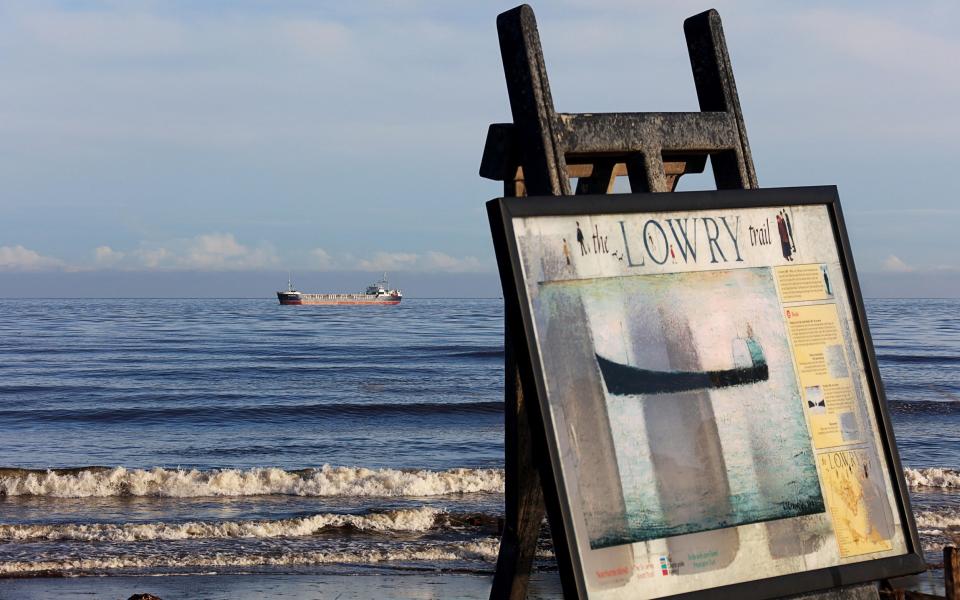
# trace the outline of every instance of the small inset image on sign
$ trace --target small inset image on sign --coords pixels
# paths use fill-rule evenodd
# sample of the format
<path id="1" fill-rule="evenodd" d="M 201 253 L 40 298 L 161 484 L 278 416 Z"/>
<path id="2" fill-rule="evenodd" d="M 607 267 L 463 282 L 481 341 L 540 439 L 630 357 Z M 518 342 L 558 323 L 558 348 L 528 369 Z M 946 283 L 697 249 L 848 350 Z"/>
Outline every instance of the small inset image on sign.
<path id="1" fill-rule="evenodd" d="M 852 441 L 859 440 L 859 430 L 856 419 L 855 414 L 850 412 L 839 413 L 839 420 L 842 440 L 847 441 Z"/>
<path id="2" fill-rule="evenodd" d="M 816 414 L 826 414 L 826 404 L 821 386 L 811 386 L 805 388 L 805 395 L 809 412 Z"/>
<path id="3" fill-rule="evenodd" d="M 821 264 L 820 268 L 823 280 L 825 292 L 828 298 L 832 298 L 834 294 L 828 271 L 828 268 L 826 264 Z"/>
<path id="4" fill-rule="evenodd" d="M 842 346 L 838 344 L 825 346 L 824 352 L 828 371 L 831 378 L 838 379 L 844 379 L 849 377 L 849 373 Z"/>

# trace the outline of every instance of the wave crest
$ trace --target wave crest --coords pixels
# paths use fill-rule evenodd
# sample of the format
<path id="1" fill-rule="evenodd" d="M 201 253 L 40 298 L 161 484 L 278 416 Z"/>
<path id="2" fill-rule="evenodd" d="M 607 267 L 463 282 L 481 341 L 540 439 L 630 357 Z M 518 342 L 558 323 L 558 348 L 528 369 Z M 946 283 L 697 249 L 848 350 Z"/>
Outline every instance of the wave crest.
<path id="1" fill-rule="evenodd" d="M 312 535 L 324 529 L 337 528 L 350 528 L 363 531 L 384 532 L 422 532 L 433 528 L 441 511 L 430 506 L 365 514 L 338 514 L 324 513 L 298 518 L 271 520 L 169 523 L 81 524 L 46 524 L 0 525 L 0 542 L 49 541 L 130 542 L 160 540 L 166 541 L 175 540 L 213 538 L 268 538 Z"/>
<path id="2" fill-rule="evenodd" d="M 907 484 L 912 487 L 960 488 L 960 471 L 952 469 L 940 468 L 923 468 L 919 469 L 905 468 L 904 473 Z"/>
<path id="3" fill-rule="evenodd" d="M 915 519 L 918 530 L 922 533 L 927 534 L 937 534 L 947 531 L 953 531 L 960 528 L 960 511 L 953 509 L 947 509 L 940 511 L 917 511 L 915 514 Z"/>
<path id="4" fill-rule="evenodd" d="M 465 542 L 415 544 L 392 548 L 378 548 L 325 552 L 319 551 L 297 552 L 284 552 L 279 554 L 245 553 L 219 551 L 211 554 L 192 553 L 174 556 L 169 554 L 146 556 L 125 555 L 28 561 L 10 561 L 0 562 L 0 575 L 46 572 L 93 572 L 117 569 L 196 568 L 271 566 L 304 566 L 330 564 L 372 564 L 385 562 L 454 561 L 478 561 L 489 563 L 496 559 L 500 541 L 495 538 L 483 538 L 478 540 Z"/>
<path id="5" fill-rule="evenodd" d="M 177 497 L 285 495 L 306 496 L 428 496 L 480 492 L 503 492 L 504 475 L 501 469 L 476 469 L 458 468 L 441 471 L 418 470 L 372 469 L 361 467 L 333 467 L 325 465 L 318 469 L 291 471 L 275 468 L 196 470 L 155 468 L 148 470 L 119 467 L 37 471 L 33 470 L 8 469 L 0 473 L 0 495 L 15 496 L 86 497 L 133 496 Z"/>

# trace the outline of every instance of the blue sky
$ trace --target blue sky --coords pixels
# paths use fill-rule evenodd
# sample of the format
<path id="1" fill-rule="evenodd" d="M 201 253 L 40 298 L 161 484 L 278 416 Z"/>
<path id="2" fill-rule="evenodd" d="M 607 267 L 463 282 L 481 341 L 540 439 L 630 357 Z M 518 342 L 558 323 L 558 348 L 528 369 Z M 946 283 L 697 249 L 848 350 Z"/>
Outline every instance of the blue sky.
<path id="1" fill-rule="evenodd" d="M 263 273 L 296 271 L 320 287 L 327 271 L 359 274 L 386 270 L 441 279 L 472 274 L 497 296 L 495 265 L 482 203 L 500 194 L 500 186 L 476 175 L 488 123 L 510 121 L 495 28 L 496 14 L 514 5 L 506 2 L 111 2 L 0 1 L 0 296 L 31 295 L 19 286 L 44 281 L 47 295 L 67 295 L 83 281 L 135 282 L 156 273 L 169 283 L 170 295 L 192 294 L 197 272 L 227 273 L 257 296 Z M 956 75 L 958 5 L 951 3 L 608 2 L 569 1 L 535 4 L 556 106 L 566 112 L 697 110 L 682 32 L 682 19 L 712 6 L 721 12 L 761 186 L 838 184 L 860 272 L 885 295 L 960 295 L 960 260 L 954 246 L 960 223 L 954 160 L 960 135 L 960 79 Z M 713 182 L 704 177 L 683 182 L 681 189 L 708 188 Z"/>

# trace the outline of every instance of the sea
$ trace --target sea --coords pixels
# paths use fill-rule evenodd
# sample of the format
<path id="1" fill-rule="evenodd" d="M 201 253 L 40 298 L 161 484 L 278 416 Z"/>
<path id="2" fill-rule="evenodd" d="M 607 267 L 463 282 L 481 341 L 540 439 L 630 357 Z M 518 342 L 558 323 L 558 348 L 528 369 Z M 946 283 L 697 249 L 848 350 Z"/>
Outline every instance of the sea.
<path id="1" fill-rule="evenodd" d="M 503 515 L 503 301 L 498 299 L 408 299 L 393 307 L 285 307 L 270 299 L 0 299 L 0 577 L 154 575 L 492 573 L 498 549 L 498 524 Z M 942 547 L 960 537 L 960 300 L 876 300 L 865 303 L 925 556 L 934 569 L 942 565 Z M 538 551 L 537 570 L 557 570 L 546 533 Z"/>

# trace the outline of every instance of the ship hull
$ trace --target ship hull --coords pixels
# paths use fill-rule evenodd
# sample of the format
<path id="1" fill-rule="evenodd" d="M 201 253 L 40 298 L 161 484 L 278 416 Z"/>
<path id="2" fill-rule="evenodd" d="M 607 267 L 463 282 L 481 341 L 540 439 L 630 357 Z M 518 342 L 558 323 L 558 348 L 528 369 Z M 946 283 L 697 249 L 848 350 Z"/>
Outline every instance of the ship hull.
<path id="1" fill-rule="evenodd" d="M 402 297 L 393 295 L 385 296 L 374 296 L 362 294 L 294 294 L 278 292 L 278 299 L 281 305 L 395 305 L 401 303 Z"/>

